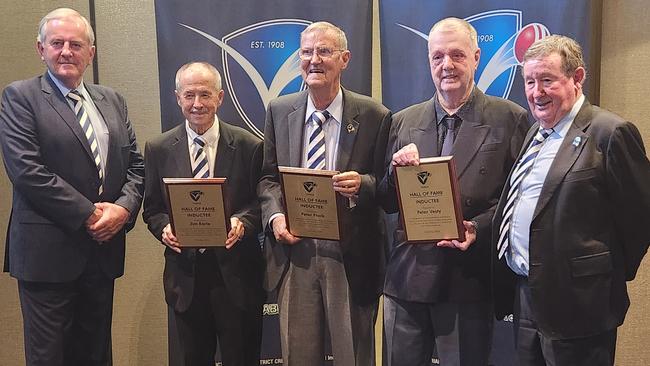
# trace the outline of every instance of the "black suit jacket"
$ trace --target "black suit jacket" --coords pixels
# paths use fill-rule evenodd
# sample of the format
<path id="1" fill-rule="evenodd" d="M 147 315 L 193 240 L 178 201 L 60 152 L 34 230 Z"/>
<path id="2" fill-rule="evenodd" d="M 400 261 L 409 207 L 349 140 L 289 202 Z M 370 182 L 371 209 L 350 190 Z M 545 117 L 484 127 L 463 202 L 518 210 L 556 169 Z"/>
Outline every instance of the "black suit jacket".
<path id="1" fill-rule="evenodd" d="M 262 141 L 243 129 L 219 121 L 220 134 L 217 148 L 214 177 L 227 177 L 227 192 L 232 214 L 241 220 L 245 228 L 245 237 L 230 249 L 218 248 L 208 252 L 216 255 L 224 282 L 233 301 L 242 309 L 249 308 L 257 310 L 264 299 L 262 287 L 263 265 L 261 249 L 258 236 L 261 229 L 260 220 L 260 209 L 256 194 L 256 187 L 260 173 L 263 150 Z M 184 123 L 147 142 L 145 149 L 146 169 L 146 184 L 143 217 L 154 237 L 161 241 L 163 228 L 170 222 L 167 207 L 168 199 L 162 178 L 171 177 L 191 177 L 191 166 L 187 140 L 187 133 Z M 180 255 L 166 247 L 165 252 L 164 286 L 166 302 L 179 312 L 185 311 L 190 305 L 193 298 L 196 249 L 183 249 Z"/>
<path id="2" fill-rule="evenodd" d="M 412 244 L 405 241 L 404 231 L 400 222 L 394 236 L 396 245 L 391 253 L 387 267 L 384 291 L 387 295 L 414 302 L 430 302 L 449 301 L 460 302 L 483 301 L 489 299 L 489 265 L 492 216 L 507 175 L 521 146 L 526 131 L 529 125 L 526 111 L 512 102 L 484 94 L 476 87 L 473 92 L 472 109 L 461 125 L 452 150 L 459 182 L 463 219 L 477 221 L 478 238 L 467 251 L 438 247 L 433 243 Z M 438 134 L 434 98 L 396 113 L 394 117 L 389 144 L 393 148 L 387 153 L 386 164 L 390 165 L 392 154 L 411 142 L 417 145 L 420 157 L 438 156 Z M 398 212 L 398 203 L 395 191 L 393 172 L 391 167 L 382 181 L 381 188 L 386 212 Z"/>
<path id="3" fill-rule="evenodd" d="M 3 156 L 7 174 L 13 185 L 13 205 L 7 236 L 4 269 L 20 280 L 47 282 L 61 282 L 74 280 L 82 273 L 93 247 L 98 247 L 98 262 L 104 273 L 110 278 L 120 277 L 124 271 L 125 234 L 134 224 L 142 201 L 144 169 L 143 159 L 138 149 L 124 99 L 111 89 L 98 85 L 84 84 L 108 127 L 109 141 L 102 196 L 98 195 L 99 179 L 89 146 L 73 111 L 47 73 L 45 75 L 12 83 L 3 92 L 0 116 Z M 86 233 L 85 222 L 94 210 L 94 203 L 99 201 L 112 202 L 124 207 L 130 212 L 129 221 L 123 230 L 117 233 L 110 241 L 100 245 Z"/>
<path id="4" fill-rule="evenodd" d="M 383 231 L 379 226 L 379 207 L 375 198 L 377 179 L 383 175 L 383 160 L 391 117 L 390 111 L 380 104 L 365 96 L 343 89 L 343 111 L 336 169 L 340 171 L 358 171 L 362 180 L 356 207 L 346 208 L 339 219 L 342 224 L 343 237 L 340 242 L 347 276 L 352 293 L 352 299 L 362 305 L 375 301 L 380 294 L 384 268 Z M 264 248 L 267 264 L 265 286 L 269 291 L 276 289 L 288 267 L 288 261 L 291 255 L 291 247 L 276 243 L 272 230 L 268 224 L 271 215 L 278 212 L 284 213 L 278 170 L 278 165 L 300 167 L 303 148 L 303 136 L 308 92 L 304 91 L 280 97 L 270 102 L 266 117 L 263 173 L 258 189 L 262 207 L 262 221 L 267 229 Z"/>
<path id="5" fill-rule="evenodd" d="M 563 339 L 589 336 L 613 329 L 622 324 L 629 304 L 625 281 L 633 279 L 650 242 L 650 167 L 639 132 L 634 125 L 611 113 L 590 104 L 586 100 L 575 118 L 551 166 L 541 191 L 530 228 L 529 279 L 533 307 L 541 333 L 552 339 Z M 498 318 L 512 313 L 514 290 L 514 274 L 507 266 L 505 258 L 498 260 L 495 246 L 492 250 L 493 260 L 495 306 Z M 509 185 L 507 183 L 494 218 L 495 237 L 501 223 L 503 206 Z M 530 129 L 524 147 L 528 145 L 539 127 L 537 123 Z"/>

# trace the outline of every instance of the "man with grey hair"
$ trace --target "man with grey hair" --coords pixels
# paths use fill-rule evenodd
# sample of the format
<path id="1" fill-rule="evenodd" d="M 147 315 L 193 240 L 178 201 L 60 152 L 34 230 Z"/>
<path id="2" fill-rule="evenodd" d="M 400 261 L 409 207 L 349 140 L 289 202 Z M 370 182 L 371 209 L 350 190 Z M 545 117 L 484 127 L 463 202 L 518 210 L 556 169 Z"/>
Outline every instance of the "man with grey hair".
<path id="1" fill-rule="evenodd" d="M 446 18 L 433 25 L 428 38 L 428 53 L 432 79 L 436 87 L 436 94 L 429 100 L 409 107 L 395 114 L 391 129 L 386 164 L 389 168 L 380 186 L 386 211 L 390 214 L 399 210 L 393 173 L 395 166 L 418 165 L 421 157 L 453 156 L 459 181 L 466 241 L 446 240 L 417 243 L 407 242 L 403 226 L 399 224 L 394 236 L 396 245 L 391 249 L 384 288 L 384 323 L 386 336 L 387 366 L 422 366 L 431 364 L 434 342 L 441 365 L 487 365 L 492 335 L 491 305 L 489 301 L 489 256 L 492 214 L 509 170 L 513 163 L 529 124 L 526 111 L 510 101 L 486 95 L 474 85 L 474 76 L 480 57 L 476 32 L 468 22 L 457 18 Z"/>
<path id="2" fill-rule="evenodd" d="M 183 365 L 192 366 L 214 365 L 216 347 L 218 343 L 224 365 L 259 366 L 262 320 L 262 306 L 265 294 L 262 288 L 263 262 L 258 236 L 261 229 L 260 212 L 256 189 L 261 169 L 263 149 L 262 141 L 249 132 L 221 121 L 216 114 L 224 98 L 219 72 L 210 64 L 203 62 L 190 62 L 180 67 L 176 75 L 176 100 L 185 118 L 183 123 L 148 142 L 145 147 L 146 169 L 146 185 L 143 218 L 152 234 L 165 246 L 165 268 L 163 278 L 166 302 L 173 309 Z M 222 246 L 203 249 L 183 247 L 172 228 L 167 204 L 169 200 L 163 179 L 173 177 L 200 178 L 226 178 L 231 228 Z"/>
<path id="3" fill-rule="evenodd" d="M 93 59 L 95 51 L 93 30 L 87 20 L 73 9 L 61 8 L 48 13 L 40 22 L 36 48 L 47 69 L 44 75 L 11 83 L 3 92 L 0 116 L 0 134 L 6 171 L 13 185 L 12 212 L 8 230 L 5 257 L 5 270 L 17 279 L 24 325 L 26 365 L 109 365 L 111 361 L 110 346 L 114 280 L 124 272 L 125 235 L 134 225 L 141 204 L 144 187 L 144 166 L 123 97 L 109 88 L 84 82 L 82 75 Z"/>
<path id="4" fill-rule="evenodd" d="M 378 225 L 380 209 L 375 198 L 376 183 L 383 174 L 383 159 L 391 115 L 385 107 L 369 98 L 349 91 L 341 86 L 341 75 L 351 59 L 343 31 L 330 23 L 318 22 L 306 28 L 301 35 L 299 52 L 303 79 L 309 90 L 280 97 L 270 102 L 266 117 L 263 174 L 258 188 L 262 206 L 262 222 L 266 229 L 265 250 L 267 269 L 265 284 L 268 290 L 278 290 L 281 340 L 284 365 L 322 365 L 324 358 L 324 334 L 327 326 L 330 331 L 335 365 L 374 365 L 374 322 L 383 276 L 383 236 Z M 297 237 L 287 229 L 278 166 L 286 166 L 340 171 L 332 179 L 332 186 L 346 204 L 339 217 L 342 234 L 340 242 Z"/>
<path id="5" fill-rule="evenodd" d="M 537 122 L 530 129 L 518 158 L 507 181 L 494 217 L 493 280 L 495 308 L 499 317 L 514 312 L 515 336 L 520 365 L 597 366 L 614 364 L 617 327 L 622 324 L 629 305 L 626 282 L 633 279 L 650 243 L 650 166 L 640 134 L 633 124 L 610 112 L 590 104 L 582 93 L 586 72 L 580 45 L 568 37 L 554 35 L 535 42 L 524 55 L 522 72 L 528 105 Z"/>

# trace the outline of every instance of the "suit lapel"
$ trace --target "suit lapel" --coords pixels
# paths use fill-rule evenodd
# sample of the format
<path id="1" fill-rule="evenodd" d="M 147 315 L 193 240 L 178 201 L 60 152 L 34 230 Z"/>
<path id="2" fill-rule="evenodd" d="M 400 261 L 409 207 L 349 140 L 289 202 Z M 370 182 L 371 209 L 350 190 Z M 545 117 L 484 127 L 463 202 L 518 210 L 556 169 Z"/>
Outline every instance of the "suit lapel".
<path id="1" fill-rule="evenodd" d="M 293 106 L 294 110 L 293 112 L 289 113 L 288 117 L 289 151 L 289 158 L 290 166 L 295 167 L 300 167 L 302 157 L 303 131 L 305 123 L 305 118 L 307 99 L 307 92 L 306 90 Z"/>
<path id="2" fill-rule="evenodd" d="M 454 158 L 458 178 L 460 178 L 472 160 L 479 150 L 490 130 L 490 127 L 482 123 L 482 119 L 484 103 L 484 95 L 476 89 L 473 102 L 475 107 L 470 109 L 470 114 L 467 115 L 462 123 L 451 152 Z"/>
<path id="3" fill-rule="evenodd" d="M 187 138 L 187 132 L 185 128 L 185 121 L 178 128 L 177 132 L 171 140 L 169 148 L 171 157 L 173 155 L 173 164 L 175 165 L 171 170 L 175 172 L 174 176 L 179 177 L 192 177 L 192 173 Z"/>
<path id="4" fill-rule="evenodd" d="M 219 132 L 220 134 L 217 149 L 215 164 L 214 177 L 228 177 L 234 158 L 236 148 L 233 141 L 234 139 L 231 129 L 224 123 L 219 122 Z"/>
<path id="5" fill-rule="evenodd" d="M 422 158 L 438 156 L 438 137 L 437 124 L 434 97 L 427 102 L 422 110 L 421 115 L 417 119 L 421 123 L 417 126 L 410 128 L 409 133 L 410 140 L 417 145 L 420 157 Z"/>
<path id="6" fill-rule="evenodd" d="M 41 85 L 44 96 L 47 101 L 60 116 L 65 123 L 72 131 L 79 141 L 81 145 L 88 155 L 88 158 L 92 160 L 92 154 L 88 142 L 78 121 L 72 109 L 58 88 L 50 78 L 49 74 L 46 72 L 44 76 L 41 79 Z"/>
<path id="7" fill-rule="evenodd" d="M 348 170 L 347 168 L 349 163 L 356 138 L 359 128 L 359 123 L 355 120 L 359 114 L 358 106 L 353 98 L 351 98 L 346 90 L 342 88 L 343 92 L 343 111 L 342 120 L 340 126 L 338 154 L 336 158 L 336 169 L 340 171 Z"/>
<path id="8" fill-rule="evenodd" d="M 560 184 L 579 156 L 587 142 L 589 135 L 584 132 L 591 122 L 590 105 L 586 100 L 572 123 L 551 165 L 540 194 L 533 217 L 533 221 L 547 204 Z M 578 137 L 580 142 L 576 147 L 573 141 Z"/>

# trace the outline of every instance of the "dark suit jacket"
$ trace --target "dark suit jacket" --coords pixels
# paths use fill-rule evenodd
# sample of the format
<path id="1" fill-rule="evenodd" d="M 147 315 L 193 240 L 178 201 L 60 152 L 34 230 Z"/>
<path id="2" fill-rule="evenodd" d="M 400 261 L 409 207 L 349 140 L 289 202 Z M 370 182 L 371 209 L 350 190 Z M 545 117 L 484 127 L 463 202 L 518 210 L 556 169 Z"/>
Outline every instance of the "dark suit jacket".
<path id="1" fill-rule="evenodd" d="M 133 226 L 142 201 L 144 168 L 142 157 L 138 150 L 124 99 L 111 89 L 98 85 L 84 84 L 106 123 L 109 133 L 109 142 L 103 194 L 98 196 L 99 179 L 89 146 L 75 115 L 58 88 L 46 73 L 45 75 L 12 83 L 4 90 L 0 115 L 3 156 L 7 174 L 13 184 L 13 206 L 8 230 L 5 257 L 5 271 L 9 270 L 12 276 L 24 281 L 60 282 L 73 280 L 82 273 L 93 246 L 98 246 L 98 261 L 104 273 L 110 278 L 120 277 L 124 271 L 125 232 Z M 106 243 L 99 245 L 86 233 L 85 222 L 94 210 L 93 202 L 114 202 L 130 211 L 130 218 L 125 228 Z"/>
<path id="2" fill-rule="evenodd" d="M 343 89 L 343 112 L 336 169 L 340 171 L 358 171 L 362 180 L 356 207 L 346 208 L 339 218 L 342 224 L 344 234 L 340 243 L 353 300 L 362 305 L 370 303 L 378 298 L 383 280 L 384 255 L 382 231 L 379 227 L 379 208 L 375 199 L 377 178 L 383 175 L 383 160 L 391 117 L 390 111 L 380 104 L 367 97 Z M 266 117 L 263 174 L 258 189 L 262 207 L 262 222 L 267 228 L 264 249 L 267 262 L 265 285 L 269 291 L 277 287 L 288 266 L 288 260 L 291 254 L 291 246 L 277 244 L 268 223 L 271 215 L 278 212 L 284 213 L 278 170 L 278 165 L 300 167 L 303 148 L 303 136 L 308 92 L 304 91 L 280 97 L 270 102 Z"/>
<path id="3" fill-rule="evenodd" d="M 259 204 L 257 200 L 256 187 L 260 174 L 263 150 L 262 141 L 243 129 L 219 121 L 220 134 L 217 149 L 214 177 L 227 177 L 226 190 L 232 212 L 231 216 L 237 216 L 245 226 L 245 237 L 230 249 L 218 248 L 205 254 L 212 253 L 216 256 L 223 279 L 233 301 L 240 307 L 258 309 L 265 297 L 262 287 L 263 265 L 261 248 L 258 239 L 258 234 L 261 229 Z M 145 149 L 146 169 L 146 184 L 143 217 L 150 231 L 160 241 L 164 227 L 170 222 L 167 208 L 168 198 L 162 178 L 173 177 L 192 177 L 187 140 L 187 133 L 184 123 L 147 142 Z M 185 249 L 179 254 L 166 247 L 165 254 L 164 287 L 166 302 L 178 312 L 184 311 L 191 305 L 194 289 L 194 279 L 196 250 Z"/>
<path id="4" fill-rule="evenodd" d="M 623 322 L 629 303 L 625 281 L 633 279 L 650 242 L 650 167 L 639 132 L 634 125 L 611 113 L 590 104 L 586 101 L 575 118 L 549 170 L 536 207 L 530 229 L 530 257 L 529 282 L 534 310 L 540 331 L 551 340 L 589 336 L 613 329 Z M 503 259 L 497 260 L 495 246 L 492 250 L 494 275 L 493 282 L 497 316 L 501 317 L 512 312 L 514 292 L 514 276 Z M 502 212 L 508 185 L 506 185 L 494 218 L 494 228 L 498 228 L 502 219 Z M 530 129 L 524 146 L 528 145 L 539 127 L 537 123 Z"/>
<path id="5" fill-rule="evenodd" d="M 437 247 L 435 243 L 413 244 L 405 242 L 405 235 L 400 222 L 394 236 L 396 247 L 392 250 L 387 267 L 384 293 L 400 299 L 417 302 L 432 302 L 447 301 L 460 302 L 483 301 L 489 299 L 489 256 L 492 216 L 507 175 L 521 146 L 526 131 L 529 125 L 526 110 L 511 102 L 484 94 L 476 87 L 473 96 L 473 109 L 460 126 L 452 151 L 459 181 L 463 218 L 477 222 L 478 239 L 464 252 L 454 249 Z M 389 166 L 393 153 L 412 142 L 417 145 L 420 157 L 438 156 L 438 133 L 434 97 L 428 101 L 406 108 L 395 115 L 389 141 L 390 150 L 386 159 Z M 381 188 L 385 210 L 390 213 L 399 211 L 391 167 L 382 181 Z"/>

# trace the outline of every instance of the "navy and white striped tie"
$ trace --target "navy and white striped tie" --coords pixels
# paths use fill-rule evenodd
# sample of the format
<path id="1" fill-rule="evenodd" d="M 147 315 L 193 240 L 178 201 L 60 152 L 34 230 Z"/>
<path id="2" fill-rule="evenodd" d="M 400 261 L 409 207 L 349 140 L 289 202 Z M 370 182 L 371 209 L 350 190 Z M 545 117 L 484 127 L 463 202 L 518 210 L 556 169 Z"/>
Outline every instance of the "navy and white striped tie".
<path id="1" fill-rule="evenodd" d="M 195 150 L 192 162 L 192 174 L 194 178 L 208 178 L 210 173 L 208 160 L 205 152 L 205 148 L 206 142 L 202 137 L 198 136 L 194 138 Z"/>
<path id="2" fill-rule="evenodd" d="M 311 122 L 315 125 L 309 137 L 307 160 L 307 167 L 310 169 L 325 169 L 326 165 L 325 136 L 323 128 L 323 124 L 332 116 L 328 111 L 314 111 L 311 117 Z"/>
<path id="3" fill-rule="evenodd" d="M 510 185 L 502 215 L 503 218 L 499 230 L 499 235 L 497 243 L 498 258 L 501 259 L 505 253 L 509 245 L 510 227 L 512 215 L 514 211 L 515 203 L 517 200 L 521 183 L 531 169 L 536 157 L 541 149 L 542 144 L 553 131 L 553 129 L 544 129 L 540 128 L 527 150 L 517 164 L 510 178 Z"/>
<path id="4" fill-rule="evenodd" d="M 98 171 L 98 176 L 100 183 L 98 191 L 98 194 L 101 195 L 103 191 L 103 184 L 104 180 L 103 171 L 101 165 L 101 157 L 98 142 L 91 122 L 85 107 L 84 106 L 84 97 L 76 90 L 71 90 L 66 96 L 74 102 L 74 112 L 88 142 L 90 147 L 94 162 Z"/>

